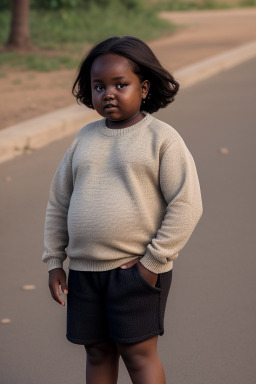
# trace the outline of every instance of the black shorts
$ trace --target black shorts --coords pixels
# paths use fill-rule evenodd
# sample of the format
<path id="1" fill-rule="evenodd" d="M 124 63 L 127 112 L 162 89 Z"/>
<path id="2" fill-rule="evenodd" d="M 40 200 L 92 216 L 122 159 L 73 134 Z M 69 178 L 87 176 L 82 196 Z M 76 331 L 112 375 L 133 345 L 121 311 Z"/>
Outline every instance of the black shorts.
<path id="1" fill-rule="evenodd" d="M 67 298 L 67 339 L 73 343 L 86 345 L 105 342 L 111 340 L 120 343 L 136 343 L 164 333 L 164 316 L 166 303 L 172 279 L 172 271 L 165 273 L 159 275 L 155 288 L 145 281 L 140 273 L 136 263 L 132 268 L 126 269 L 119 268 L 103 272 L 86 272 L 69 270 L 68 286 L 69 292 Z"/>

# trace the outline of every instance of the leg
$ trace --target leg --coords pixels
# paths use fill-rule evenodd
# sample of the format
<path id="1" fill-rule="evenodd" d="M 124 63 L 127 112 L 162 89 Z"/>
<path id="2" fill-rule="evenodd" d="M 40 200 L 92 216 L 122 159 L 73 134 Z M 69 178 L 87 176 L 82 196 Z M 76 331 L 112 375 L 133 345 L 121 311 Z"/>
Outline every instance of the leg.
<path id="1" fill-rule="evenodd" d="M 115 343 L 111 342 L 107 343 L 103 343 L 85 346 L 86 351 L 87 355 L 86 372 L 86 384 L 113 384 L 117 383 L 118 371 L 119 358 L 120 354 Z"/>
<path id="2" fill-rule="evenodd" d="M 133 344 L 118 344 L 118 348 L 131 378 L 133 384 L 157 384 L 166 384 L 165 376 L 162 364 L 159 357 L 157 353 L 157 342 L 158 336 L 139 343 Z"/>

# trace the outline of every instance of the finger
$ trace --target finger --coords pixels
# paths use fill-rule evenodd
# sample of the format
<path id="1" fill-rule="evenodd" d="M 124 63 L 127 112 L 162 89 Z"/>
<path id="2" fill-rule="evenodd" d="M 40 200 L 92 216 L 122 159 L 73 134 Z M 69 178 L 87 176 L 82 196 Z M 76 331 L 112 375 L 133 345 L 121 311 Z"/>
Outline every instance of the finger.
<path id="1" fill-rule="evenodd" d="M 122 266 L 119 267 L 122 269 L 128 269 L 130 268 L 139 262 L 139 259 L 136 259 L 132 261 L 122 265 Z"/>
<path id="2" fill-rule="evenodd" d="M 50 288 L 51 294 L 54 300 L 63 306 L 65 306 L 65 303 L 63 299 L 61 298 L 59 289 L 59 285 L 57 284 L 53 285 L 55 286 L 50 286 Z"/>
<path id="3" fill-rule="evenodd" d="M 66 281 L 61 281 L 61 289 L 63 293 L 67 295 L 68 294 L 68 290 L 67 286 Z"/>

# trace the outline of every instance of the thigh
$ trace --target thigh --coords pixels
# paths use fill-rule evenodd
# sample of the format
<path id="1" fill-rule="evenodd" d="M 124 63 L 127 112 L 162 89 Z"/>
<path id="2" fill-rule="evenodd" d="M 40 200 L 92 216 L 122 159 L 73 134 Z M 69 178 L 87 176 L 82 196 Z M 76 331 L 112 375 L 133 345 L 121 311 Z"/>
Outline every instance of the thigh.
<path id="1" fill-rule="evenodd" d="M 86 272 L 69 270 L 68 287 L 69 292 L 67 298 L 67 339 L 72 342 L 78 344 L 92 344 L 104 342 L 109 340 L 108 333 L 107 318 L 104 303 L 104 297 L 102 293 L 102 277 L 104 278 L 104 274 L 100 276 L 95 272 Z"/>
<path id="2" fill-rule="evenodd" d="M 115 341 L 119 343 L 131 344 L 140 342 L 151 338 L 156 335 L 162 335 L 164 332 L 164 315 L 167 298 L 171 283 L 172 271 L 159 275 L 158 281 L 155 287 L 152 286 L 145 281 L 139 271 L 136 264 L 132 268 L 126 269 L 117 269 L 112 271 L 109 280 L 106 305 L 110 336 Z"/>

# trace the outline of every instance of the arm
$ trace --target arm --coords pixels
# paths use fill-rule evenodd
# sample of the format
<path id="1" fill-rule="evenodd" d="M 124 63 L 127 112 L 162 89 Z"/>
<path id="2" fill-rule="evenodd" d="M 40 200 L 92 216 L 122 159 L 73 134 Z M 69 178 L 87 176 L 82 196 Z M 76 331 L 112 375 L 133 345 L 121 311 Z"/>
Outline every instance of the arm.
<path id="1" fill-rule="evenodd" d="M 67 257 L 65 250 L 68 244 L 67 216 L 70 200 L 72 194 L 73 188 L 72 163 L 71 158 L 71 150 L 69 149 L 62 160 L 59 167 L 56 172 L 53 179 L 50 190 L 50 194 L 46 213 L 44 237 L 45 249 L 43 256 L 43 261 L 48 264 L 48 271 L 57 268 L 62 268 L 63 262 Z"/>
<path id="2" fill-rule="evenodd" d="M 140 260 L 141 264 L 150 271 L 157 273 L 161 273 L 166 270 L 166 264 L 176 259 L 180 250 L 184 247 L 193 231 L 202 214 L 202 205 L 200 189 L 197 173 L 194 161 L 183 140 L 179 137 L 178 139 L 167 147 L 163 155 L 160 166 L 160 187 L 167 204 L 166 213 L 161 225 L 157 232 L 155 237 L 147 247 L 145 255 Z"/>

